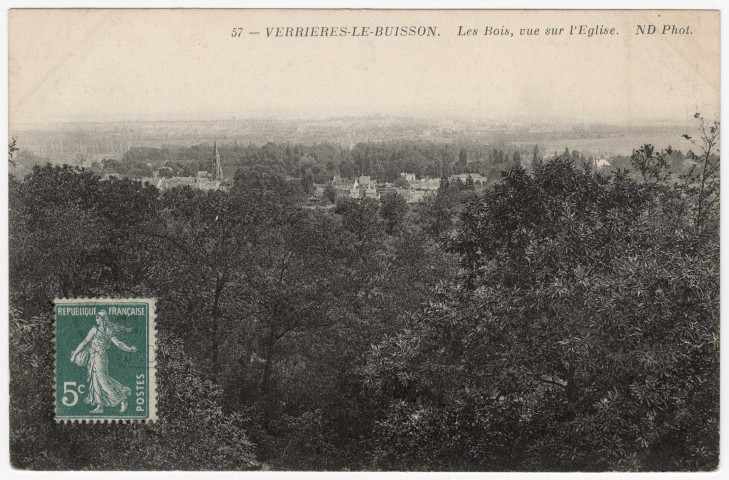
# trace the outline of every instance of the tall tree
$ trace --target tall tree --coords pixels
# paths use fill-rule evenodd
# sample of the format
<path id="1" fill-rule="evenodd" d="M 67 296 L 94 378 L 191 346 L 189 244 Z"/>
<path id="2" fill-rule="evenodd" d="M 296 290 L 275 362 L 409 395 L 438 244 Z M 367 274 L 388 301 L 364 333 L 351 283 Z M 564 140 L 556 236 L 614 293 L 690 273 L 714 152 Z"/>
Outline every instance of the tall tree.
<path id="1" fill-rule="evenodd" d="M 536 143 L 532 151 L 532 157 L 531 164 L 532 170 L 533 172 L 537 170 L 538 170 L 538 168 L 542 166 L 542 156 L 539 147 Z"/>
<path id="2" fill-rule="evenodd" d="M 381 202 L 380 213 L 384 220 L 385 220 L 387 233 L 392 234 L 397 232 L 403 227 L 403 223 L 408 210 L 407 204 L 404 198 L 397 192 L 385 193 L 381 198 Z"/>
<path id="3" fill-rule="evenodd" d="M 682 136 L 690 141 L 699 149 L 698 154 L 690 150 L 688 157 L 694 162 L 683 178 L 684 182 L 684 190 L 690 197 L 695 199 L 694 206 L 694 226 L 697 233 L 717 231 L 718 223 L 719 182 L 720 162 L 719 151 L 720 125 L 718 120 L 708 124 L 700 114 L 696 113 L 693 117 L 697 119 L 699 132 L 696 138 L 686 134 Z"/>

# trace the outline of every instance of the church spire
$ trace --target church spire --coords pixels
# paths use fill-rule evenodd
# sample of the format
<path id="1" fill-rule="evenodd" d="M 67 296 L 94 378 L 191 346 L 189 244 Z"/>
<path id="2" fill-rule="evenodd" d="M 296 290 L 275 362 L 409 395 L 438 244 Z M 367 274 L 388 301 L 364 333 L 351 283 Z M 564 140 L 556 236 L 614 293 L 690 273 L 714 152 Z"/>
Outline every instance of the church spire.
<path id="1" fill-rule="evenodd" d="M 213 164 L 213 180 L 223 181 L 223 175 L 221 163 L 220 158 L 217 147 L 217 143 L 218 142 L 214 141 L 213 155 L 211 159 L 211 163 Z"/>

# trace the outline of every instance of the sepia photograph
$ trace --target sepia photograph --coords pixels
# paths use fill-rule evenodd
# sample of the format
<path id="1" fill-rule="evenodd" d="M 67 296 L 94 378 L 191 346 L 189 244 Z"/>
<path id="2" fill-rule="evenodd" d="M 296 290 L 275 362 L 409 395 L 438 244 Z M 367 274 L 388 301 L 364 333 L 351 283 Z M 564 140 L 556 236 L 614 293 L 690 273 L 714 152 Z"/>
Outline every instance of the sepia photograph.
<path id="1" fill-rule="evenodd" d="M 236 9 L 12 8 L 7 10 L 8 70 L 7 249 L 8 385 L 9 467 L 18 471 L 468 472 L 717 472 L 720 454 L 720 11 L 715 9 Z"/>

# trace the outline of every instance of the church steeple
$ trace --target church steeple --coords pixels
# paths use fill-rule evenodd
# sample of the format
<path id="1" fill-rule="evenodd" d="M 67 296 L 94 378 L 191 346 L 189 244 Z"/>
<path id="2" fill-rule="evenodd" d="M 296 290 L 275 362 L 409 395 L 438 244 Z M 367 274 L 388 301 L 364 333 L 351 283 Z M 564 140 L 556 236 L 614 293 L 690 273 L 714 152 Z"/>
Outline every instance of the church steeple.
<path id="1" fill-rule="evenodd" d="M 213 163 L 213 174 L 212 176 L 213 180 L 223 181 L 223 175 L 222 168 L 220 160 L 220 156 L 217 147 L 217 143 L 218 142 L 214 141 L 213 155 L 211 159 L 211 163 Z"/>

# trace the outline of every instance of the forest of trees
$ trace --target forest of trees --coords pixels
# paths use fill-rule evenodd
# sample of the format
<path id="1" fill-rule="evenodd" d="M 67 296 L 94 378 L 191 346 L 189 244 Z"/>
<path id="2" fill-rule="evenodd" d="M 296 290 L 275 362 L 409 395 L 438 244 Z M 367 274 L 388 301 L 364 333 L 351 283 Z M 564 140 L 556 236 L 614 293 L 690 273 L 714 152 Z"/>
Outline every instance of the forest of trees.
<path id="1" fill-rule="evenodd" d="M 16 468 L 69 469 L 490 470 L 712 470 L 719 464 L 719 125 L 697 116 L 696 150 L 685 155 L 680 172 L 671 173 L 673 152 L 642 145 L 629 159 L 629 171 L 596 172 L 569 152 L 550 158 L 489 152 L 503 167 L 490 188 L 478 193 L 467 185 L 444 182 L 436 196 L 411 208 L 395 193 L 380 200 L 340 200 L 333 210 L 302 209 L 302 189 L 284 179 L 289 168 L 301 168 L 301 154 L 271 144 L 282 163 L 242 162 L 230 192 L 177 188 L 165 191 L 129 178 L 102 180 L 94 172 L 71 166 L 36 166 L 28 176 L 10 179 L 10 442 L 12 463 Z M 62 424 L 53 419 L 53 297 L 157 297 L 158 418 L 156 424 Z M 417 147 L 361 144 L 341 163 L 339 147 L 328 146 L 308 168 L 315 177 L 329 167 L 391 179 L 402 170 L 439 177 L 447 153 L 455 166 L 470 161 L 471 150 L 444 145 L 441 151 L 420 151 Z M 388 150 L 400 160 L 382 164 L 373 153 Z"/>

